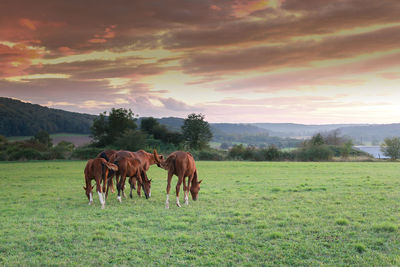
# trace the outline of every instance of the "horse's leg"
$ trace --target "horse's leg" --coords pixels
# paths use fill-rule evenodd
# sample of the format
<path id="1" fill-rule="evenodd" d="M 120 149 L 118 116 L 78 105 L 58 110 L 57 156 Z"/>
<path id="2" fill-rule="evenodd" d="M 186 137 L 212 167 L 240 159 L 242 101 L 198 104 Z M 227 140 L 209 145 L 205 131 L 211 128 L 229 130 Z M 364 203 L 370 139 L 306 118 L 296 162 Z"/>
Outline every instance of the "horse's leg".
<path id="1" fill-rule="evenodd" d="M 85 187 L 90 189 L 89 196 L 89 203 L 88 203 L 89 205 L 93 204 L 93 199 L 91 187 L 91 179 L 85 176 L 86 185 L 87 186 Z"/>
<path id="2" fill-rule="evenodd" d="M 99 200 L 101 204 L 101 208 L 104 209 L 105 203 L 103 199 L 102 189 L 101 185 L 100 180 L 99 178 L 96 178 L 96 190 L 99 196 Z"/>
<path id="3" fill-rule="evenodd" d="M 187 194 L 187 198 L 188 198 L 192 183 L 192 182 L 194 178 L 194 173 L 193 175 L 188 177 L 188 181 Z"/>
<path id="4" fill-rule="evenodd" d="M 108 192 L 111 185 L 112 187 L 113 186 L 112 183 L 112 176 L 107 182 L 107 186 L 106 191 L 105 198 L 106 200 L 108 196 Z M 112 190 L 114 189 L 111 187 L 111 191 Z"/>
<path id="5" fill-rule="evenodd" d="M 106 190 L 106 185 L 108 182 L 108 172 L 107 170 L 104 177 L 103 184 L 102 195 L 104 203 L 105 205 L 106 198 L 105 194 Z"/>
<path id="6" fill-rule="evenodd" d="M 133 183 L 133 179 L 131 176 L 129 180 L 130 188 L 130 196 L 131 200 L 133 197 L 132 192 L 134 188 L 135 190 Z"/>
<path id="7" fill-rule="evenodd" d="M 189 195 L 188 185 L 186 183 L 186 177 L 183 177 L 184 189 L 184 200 L 186 205 L 190 204 L 188 202 L 188 193 Z M 188 179 L 189 181 L 189 178 Z"/>
<path id="8" fill-rule="evenodd" d="M 141 196 L 141 188 L 143 184 L 143 181 L 141 177 L 137 177 L 136 181 L 135 182 L 137 181 L 137 193 L 140 198 Z"/>
<path id="9" fill-rule="evenodd" d="M 134 177 L 132 177 L 132 181 L 133 189 L 136 190 L 136 183 L 137 179 Z"/>
<path id="10" fill-rule="evenodd" d="M 117 198 L 120 203 L 121 201 L 121 191 L 123 187 L 123 181 L 126 176 L 124 175 L 126 174 L 122 174 L 121 176 L 121 180 L 120 178 L 117 184 L 117 189 L 118 193 Z"/>
<path id="11" fill-rule="evenodd" d="M 117 172 L 115 176 L 116 180 L 116 186 L 118 194 L 117 193 L 117 198 L 119 202 L 121 202 L 120 191 L 121 190 L 120 187 L 120 174 L 122 178 L 122 175 L 121 174 Z"/>
<path id="12" fill-rule="evenodd" d="M 115 189 L 113 183 L 113 179 L 112 179 L 115 173 L 114 171 L 110 171 L 113 173 L 109 176 L 111 177 L 107 177 L 110 179 L 109 185 L 110 183 L 111 188 L 111 192 L 114 193 L 115 193 Z"/>
<path id="13" fill-rule="evenodd" d="M 172 172 L 168 172 L 167 185 L 166 191 L 167 191 L 166 199 L 165 208 L 168 209 L 169 209 L 169 195 L 171 184 L 171 182 L 173 174 Z"/>
<path id="14" fill-rule="evenodd" d="M 182 183 L 184 177 L 183 175 L 179 175 L 178 177 L 178 181 L 176 187 L 176 205 L 179 207 L 181 207 L 179 200 L 180 187 Z"/>

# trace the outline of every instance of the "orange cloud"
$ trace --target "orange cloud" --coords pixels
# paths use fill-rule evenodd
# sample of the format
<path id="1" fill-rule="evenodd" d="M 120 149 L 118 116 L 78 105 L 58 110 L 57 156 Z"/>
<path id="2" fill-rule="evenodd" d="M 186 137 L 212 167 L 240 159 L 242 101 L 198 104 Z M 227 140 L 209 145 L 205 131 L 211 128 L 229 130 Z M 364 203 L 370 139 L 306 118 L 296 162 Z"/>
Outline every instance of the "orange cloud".
<path id="1" fill-rule="evenodd" d="M 264 9 L 270 5 L 270 1 L 268 0 L 236 0 L 232 7 L 233 11 L 233 14 L 238 17 L 240 17 L 245 16 L 253 12 Z"/>
<path id="2" fill-rule="evenodd" d="M 116 25 L 112 25 L 112 26 L 106 28 L 102 34 L 95 34 L 94 36 L 95 38 L 90 39 L 89 42 L 94 44 L 103 43 L 107 42 L 107 39 L 111 39 L 115 38 L 115 33 L 113 29 L 116 28 Z"/>
<path id="3" fill-rule="evenodd" d="M 20 25 L 24 26 L 25 27 L 35 31 L 36 29 L 37 31 L 37 29 L 40 24 L 40 22 L 25 18 L 23 18 L 19 20 Z"/>
<path id="4" fill-rule="evenodd" d="M 31 65 L 31 60 L 42 57 L 43 53 L 43 49 L 30 48 L 23 44 L 17 44 L 12 46 L 6 45 L 0 43 L 0 77 L 4 77 L 17 76 L 26 74 L 25 70 Z"/>

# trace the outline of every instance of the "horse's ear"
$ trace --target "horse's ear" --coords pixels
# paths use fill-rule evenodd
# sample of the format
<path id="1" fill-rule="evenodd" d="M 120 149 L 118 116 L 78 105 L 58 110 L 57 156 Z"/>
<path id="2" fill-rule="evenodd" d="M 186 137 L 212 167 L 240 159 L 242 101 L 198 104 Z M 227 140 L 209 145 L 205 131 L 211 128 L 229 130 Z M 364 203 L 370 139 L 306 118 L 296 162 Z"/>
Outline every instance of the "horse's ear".
<path id="1" fill-rule="evenodd" d="M 91 187 L 92 191 L 94 187 L 94 186 L 93 184 Z"/>
<path id="2" fill-rule="evenodd" d="M 197 183 L 201 184 L 203 180 L 201 180 Z"/>

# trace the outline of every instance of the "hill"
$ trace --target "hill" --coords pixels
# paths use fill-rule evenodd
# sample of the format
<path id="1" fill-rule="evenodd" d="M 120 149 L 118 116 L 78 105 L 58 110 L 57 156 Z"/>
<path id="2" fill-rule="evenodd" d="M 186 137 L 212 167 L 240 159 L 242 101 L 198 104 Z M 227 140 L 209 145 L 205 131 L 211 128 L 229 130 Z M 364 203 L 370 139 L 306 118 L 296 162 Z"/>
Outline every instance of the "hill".
<path id="1" fill-rule="evenodd" d="M 26 103 L 21 101 L 8 98 L 0 97 L 0 135 L 9 136 L 31 136 L 42 130 L 44 130 L 50 133 L 70 133 L 89 134 L 93 119 L 97 116 L 86 114 L 84 114 L 49 108 L 34 104 Z"/>
<path id="2" fill-rule="evenodd" d="M 356 144 L 370 143 L 375 144 L 379 144 L 385 137 L 400 136 L 400 123 L 394 124 L 341 124 L 309 125 L 289 123 L 252 123 L 248 124 L 240 123 L 210 123 L 211 130 L 214 136 L 213 141 L 221 143 L 240 143 L 257 145 L 268 144 L 274 144 L 280 146 L 291 146 L 296 145 L 296 139 L 305 139 L 319 132 L 327 132 L 338 129 L 340 131 L 340 135 L 352 138 Z M 0 135 L 11 136 L 30 136 L 34 135 L 41 130 L 45 130 L 51 134 L 58 133 L 90 134 L 90 129 L 95 115 L 84 114 L 49 108 L 8 98 L 0 97 Z M 180 131 L 184 121 L 182 118 L 170 117 L 156 119 L 162 124 L 172 131 Z M 139 126 L 141 118 L 137 122 Z"/>

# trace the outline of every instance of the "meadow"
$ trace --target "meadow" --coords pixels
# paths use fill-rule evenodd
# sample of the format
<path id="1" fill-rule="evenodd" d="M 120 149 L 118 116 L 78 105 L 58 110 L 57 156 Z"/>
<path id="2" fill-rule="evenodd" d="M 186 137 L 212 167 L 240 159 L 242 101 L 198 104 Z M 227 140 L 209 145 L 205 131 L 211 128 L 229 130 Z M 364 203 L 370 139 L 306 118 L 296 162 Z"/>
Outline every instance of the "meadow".
<path id="1" fill-rule="evenodd" d="M 73 265 L 86 266 L 132 265 L 149 266 L 192 266 L 273 266 L 277 265 L 306 266 L 381 266 L 400 265 L 400 238 L 399 233 L 400 211 L 400 167 L 399 163 L 379 162 L 347 163 L 343 162 L 315 163 L 281 162 L 197 162 L 200 179 L 204 179 L 199 195 L 199 200 L 195 202 L 190 199 L 189 206 L 176 207 L 174 194 L 177 177 L 173 178 L 170 199 L 170 210 L 165 209 L 166 172 L 153 165 L 148 174 L 152 179 L 152 197 L 148 200 L 135 194 L 133 199 L 125 199 L 119 204 L 114 193 L 109 196 L 105 209 L 101 210 L 97 194 L 94 195 L 95 206 L 90 206 L 82 188 L 84 183 L 83 172 L 86 161 L 40 161 L 36 162 L 0 162 L 0 266 L 48 265 L 57 266 Z"/>

